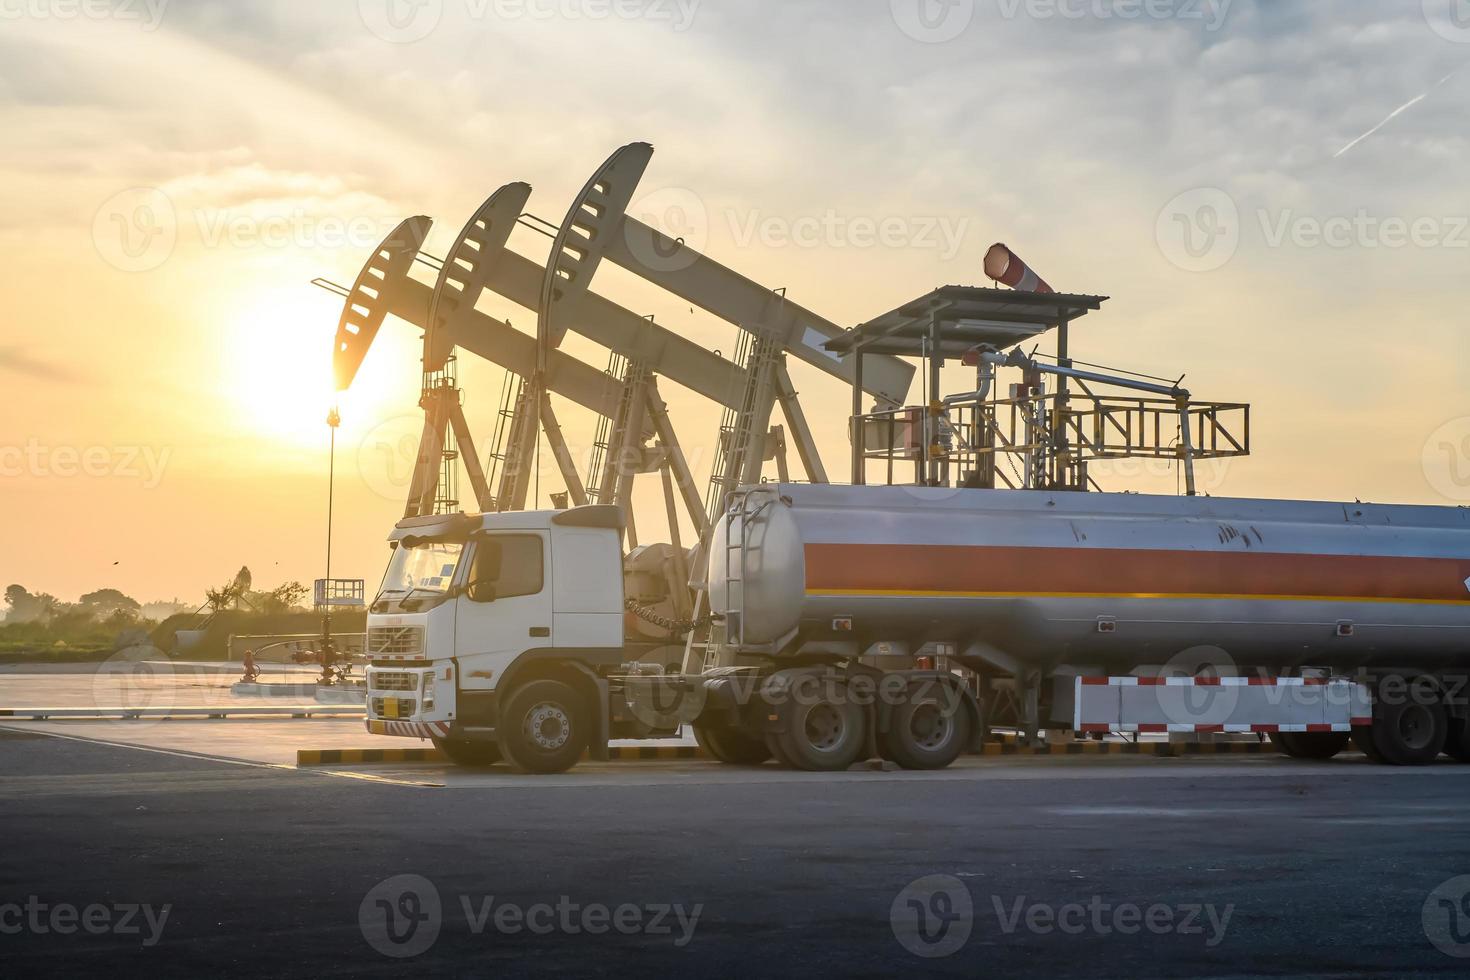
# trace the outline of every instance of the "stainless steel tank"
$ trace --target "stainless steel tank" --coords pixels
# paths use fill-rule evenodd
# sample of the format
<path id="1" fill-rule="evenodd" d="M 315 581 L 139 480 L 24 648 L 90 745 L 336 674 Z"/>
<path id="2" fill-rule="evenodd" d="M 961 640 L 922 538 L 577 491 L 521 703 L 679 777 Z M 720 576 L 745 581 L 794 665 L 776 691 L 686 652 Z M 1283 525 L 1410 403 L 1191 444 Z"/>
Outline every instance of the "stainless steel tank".
<path id="1" fill-rule="evenodd" d="M 803 643 L 840 640 L 987 644 L 1025 661 L 1049 667 L 1061 662 L 1118 667 L 1161 662 L 1191 648 L 1213 647 L 1243 666 L 1396 664 L 1435 667 L 1470 659 L 1470 512 L 1462 508 L 1108 494 L 769 484 L 736 495 L 731 515 L 718 522 L 709 560 L 711 608 L 739 620 L 746 646 L 786 639 L 799 629 Z"/>

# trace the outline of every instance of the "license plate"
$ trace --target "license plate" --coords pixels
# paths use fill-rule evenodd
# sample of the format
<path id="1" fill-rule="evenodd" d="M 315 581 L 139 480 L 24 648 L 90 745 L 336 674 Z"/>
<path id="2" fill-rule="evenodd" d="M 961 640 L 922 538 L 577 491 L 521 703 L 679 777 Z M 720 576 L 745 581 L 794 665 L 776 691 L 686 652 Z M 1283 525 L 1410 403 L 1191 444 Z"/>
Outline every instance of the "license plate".
<path id="1" fill-rule="evenodd" d="M 395 698 L 386 698 L 383 704 L 383 714 L 385 718 L 392 719 L 396 719 L 400 717 L 399 709 L 400 701 Z"/>

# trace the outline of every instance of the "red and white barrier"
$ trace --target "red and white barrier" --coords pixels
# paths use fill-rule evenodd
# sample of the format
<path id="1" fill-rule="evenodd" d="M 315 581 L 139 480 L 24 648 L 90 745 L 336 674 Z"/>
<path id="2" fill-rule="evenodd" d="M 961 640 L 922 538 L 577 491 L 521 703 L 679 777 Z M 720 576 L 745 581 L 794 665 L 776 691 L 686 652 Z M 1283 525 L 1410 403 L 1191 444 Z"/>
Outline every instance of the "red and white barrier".
<path id="1" fill-rule="evenodd" d="M 1127 677 L 1077 677 L 1075 686 L 1074 727 L 1078 732 L 1203 733 L 1340 732 L 1372 723 L 1371 696 L 1366 686 L 1344 678 L 1170 677 Z"/>

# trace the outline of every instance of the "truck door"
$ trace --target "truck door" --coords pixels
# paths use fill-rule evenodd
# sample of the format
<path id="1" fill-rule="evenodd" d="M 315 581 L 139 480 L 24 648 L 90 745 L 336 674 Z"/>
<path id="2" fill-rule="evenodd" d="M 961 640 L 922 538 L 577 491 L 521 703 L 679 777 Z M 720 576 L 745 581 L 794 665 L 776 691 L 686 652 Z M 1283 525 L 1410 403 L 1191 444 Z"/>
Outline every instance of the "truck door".
<path id="1" fill-rule="evenodd" d="M 480 533 L 472 538 L 465 587 L 456 601 L 456 655 L 460 662 L 461 688 L 471 690 L 491 690 L 515 658 L 527 650 L 555 645 L 548 534 L 542 530 Z"/>

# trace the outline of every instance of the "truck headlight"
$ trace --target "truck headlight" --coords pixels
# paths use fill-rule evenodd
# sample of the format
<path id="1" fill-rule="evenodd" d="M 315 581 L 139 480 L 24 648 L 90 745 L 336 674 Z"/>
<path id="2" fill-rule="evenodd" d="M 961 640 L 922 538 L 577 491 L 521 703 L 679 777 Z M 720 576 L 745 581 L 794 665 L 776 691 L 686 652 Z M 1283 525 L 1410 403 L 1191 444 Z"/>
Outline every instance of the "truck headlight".
<path id="1" fill-rule="evenodd" d="M 425 709 L 432 709 L 434 705 L 434 678 L 431 674 L 424 677 L 422 693 L 422 707 Z"/>

